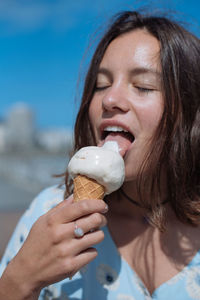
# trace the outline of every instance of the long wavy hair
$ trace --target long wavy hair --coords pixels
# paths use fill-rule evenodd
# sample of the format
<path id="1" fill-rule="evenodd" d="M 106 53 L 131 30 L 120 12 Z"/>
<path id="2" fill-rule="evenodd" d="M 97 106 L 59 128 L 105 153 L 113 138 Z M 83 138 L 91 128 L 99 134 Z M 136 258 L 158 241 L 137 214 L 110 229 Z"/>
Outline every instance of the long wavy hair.
<path id="1" fill-rule="evenodd" d="M 90 122 L 88 113 L 91 100 L 92 100 L 95 88 L 98 69 L 108 45 L 116 38 L 131 31 L 138 29 L 143 29 L 147 31 L 159 41 L 160 45 L 160 58 L 162 69 L 162 87 L 164 102 L 164 111 L 160 122 L 151 143 L 151 148 L 142 165 L 137 180 L 139 193 L 142 205 L 146 210 L 152 223 L 161 229 L 164 221 L 164 205 L 161 205 L 161 173 L 166 173 L 167 198 L 178 219 L 183 222 L 193 225 L 200 224 L 200 108 L 200 43 L 198 38 L 174 21 L 162 16 L 147 15 L 134 11 L 126 11 L 115 16 L 98 45 L 91 61 L 86 78 L 80 108 L 76 119 L 74 135 L 75 139 L 74 152 L 83 147 L 90 145 L 95 145 L 95 141 Z M 66 191 L 65 196 L 67 196 L 70 184 L 67 172 L 66 173 L 65 181 L 66 183 Z M 144 196 L 143 191 L 147 186 L 151 192 L 147 200 Z M 147 169 L 149 173 L 147 179 L 144 175 Z"/>

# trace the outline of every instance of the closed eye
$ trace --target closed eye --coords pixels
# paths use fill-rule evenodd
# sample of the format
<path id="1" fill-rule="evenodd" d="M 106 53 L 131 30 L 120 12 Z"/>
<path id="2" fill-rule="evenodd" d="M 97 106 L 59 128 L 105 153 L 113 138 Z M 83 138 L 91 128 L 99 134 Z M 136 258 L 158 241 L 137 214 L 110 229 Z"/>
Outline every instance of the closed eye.
<path id="1" fill-rule="evenodd" d="M 107 88 L 109 88 L 109 86 L 97 86 L 95 87 L 95 91 L 99 92 L 97 91 L 102 91 L 106 89 Z"/>
<path id="2" fill-rule="evenodd" d="M 155 89 L 149 88 L 145 88 L 137 86 L 135 88 L 141 93 L 149 93 L 155 91 Z"/>

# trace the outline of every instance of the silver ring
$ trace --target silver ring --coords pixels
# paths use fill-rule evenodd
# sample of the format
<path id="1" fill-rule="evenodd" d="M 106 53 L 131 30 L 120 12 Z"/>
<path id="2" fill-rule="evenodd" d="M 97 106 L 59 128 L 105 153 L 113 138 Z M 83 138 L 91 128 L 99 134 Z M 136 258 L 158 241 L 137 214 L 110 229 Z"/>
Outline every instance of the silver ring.
<path id="1" fill-rule="evenodd" d="M 83 237 L 84 236 L 84 232 L 82 228 L 78 227 L 76 223 L 73 225 L 75 225 L 74 232 L 75 237 L 78 238 Z"/>

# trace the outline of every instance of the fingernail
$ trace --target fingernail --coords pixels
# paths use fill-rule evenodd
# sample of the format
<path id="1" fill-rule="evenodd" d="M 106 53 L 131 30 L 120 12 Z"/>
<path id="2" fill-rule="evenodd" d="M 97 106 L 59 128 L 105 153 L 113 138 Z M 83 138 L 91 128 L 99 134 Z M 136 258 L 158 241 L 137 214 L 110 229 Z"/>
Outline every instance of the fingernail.
<path id="1" fill-rule="evenodd" d="M 103 213 L 107 213 L 109 208 L 107 204 L 106 205 L 103 211 L 101 212 Z"/>

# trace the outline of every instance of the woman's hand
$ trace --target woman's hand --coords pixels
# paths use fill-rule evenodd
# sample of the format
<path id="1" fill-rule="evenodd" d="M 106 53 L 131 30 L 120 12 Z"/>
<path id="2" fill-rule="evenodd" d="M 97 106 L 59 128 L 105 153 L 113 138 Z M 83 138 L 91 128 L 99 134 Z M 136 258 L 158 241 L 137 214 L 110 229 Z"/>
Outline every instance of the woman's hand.
<path id="1" fill-rule="evenodd" d="M 103 213 L 107 212 L 107 207 L 104 201 L 100 200 L 83 200 L 79 202 L 73 203 L 73 198 L 69 197 L 47 213 L 39 218 L 33 226 L 24 244 L 18 253 L 9 264 L 0 281 L 0 291 L 7 291 L 6 299 L 30 299 L 37 299 L 42 288 L 58 281 L 62 280 L 67 277 L 72 277 L 78 270 L 91 261 L 97 256 L 97 251 L 92 246 L 102 241 L 104 237 L 103 231 L 98 229 L 106 224 L 106 219 Z M 84 237 L 76 238 L 74 232 L 75 224 L 84 230 Z M 1 292 L 0 293 L 0 300 L 1 300 Z"/>

